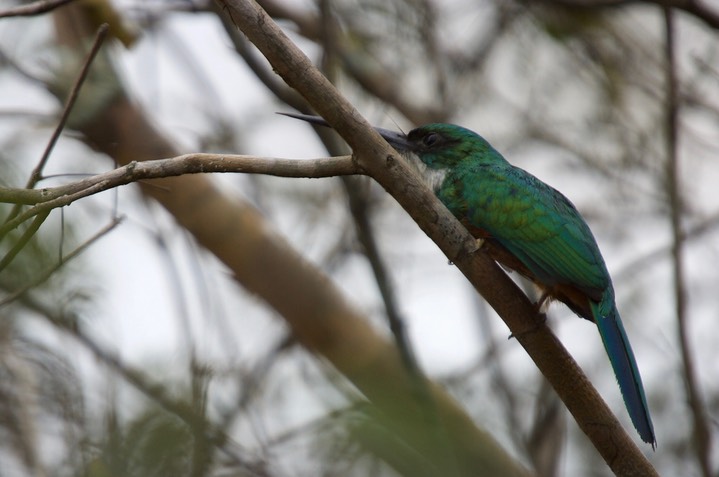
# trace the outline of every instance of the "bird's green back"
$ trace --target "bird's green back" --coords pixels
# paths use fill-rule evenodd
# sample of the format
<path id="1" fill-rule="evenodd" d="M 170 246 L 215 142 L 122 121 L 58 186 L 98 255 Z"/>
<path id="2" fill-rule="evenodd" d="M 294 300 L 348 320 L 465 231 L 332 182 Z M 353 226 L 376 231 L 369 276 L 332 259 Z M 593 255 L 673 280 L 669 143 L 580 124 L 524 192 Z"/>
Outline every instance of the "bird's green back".
<path id="1" fill-rule="evenodd" d="M 415 153 L 428 168 L 444 171 L 443 181 L 435 186 L 436 194 L 455 216 L 486 232 L 519 259 L 539 280 L 548 285 L 573 284 L 598 302 L 610 286 L 609 275 L 595 240 L 588 226 L 571 202 L 559 192 L 525 171 L 508 163 L 489 143 L 476 133 L 454 125 L 432 124 L 409 133 L 421 135 L 423 129 L 436 131 L 438 136 Z"/>

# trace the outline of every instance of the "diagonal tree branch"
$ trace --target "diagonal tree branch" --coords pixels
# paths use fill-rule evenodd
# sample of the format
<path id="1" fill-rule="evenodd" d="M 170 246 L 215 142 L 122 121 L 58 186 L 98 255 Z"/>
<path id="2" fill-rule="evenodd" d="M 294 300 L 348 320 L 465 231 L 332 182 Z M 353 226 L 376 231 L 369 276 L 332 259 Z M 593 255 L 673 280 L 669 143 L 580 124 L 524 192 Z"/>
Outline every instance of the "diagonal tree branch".
<path id="1" fill-rule="evenodd" d="M 268 225 L 254 208 L 235 197 L 227 197 L 206 176 L 197 174 L 154 180 L 142 192 L 155 199 L 204 247 L 210 251 L 231 270 L 238 283 L 274 308 L 284 319 L 302 345 L 330 363 L 358 388 L 392 422 L 394 427 L 413 448 L 442 468 L 446 467 L 432 444 L 435 439 L 421 426 L 423 413 L 396 347 L 377 333 L 362 314 L 346 300 L 334 284 L 287 244 L 285 240 Z M 175 147 L 161 136 L 138 107 L 123 92 L 115 96 L 91 118 L 77 126 L 94 146 L 120 163 L 178 155 Z M 526 470 L 511 457 L 485 432 L 479 429 L 453 399 L 434 384 L 427 383 L 446 428 L 451 430 L 451 448 L 464 475 L 527 476 Z M 76 48 L 91 31 L 83 31 L 79 10 L 63 9 L 55 13 L 59 39 L 62 43 Z"/>
<path id="2" fill-rule="evenodd" d="M 511 280 L 484 254 L 475 252 L 474 240 L 371 127 L 316 69 L 309 60 L 286 36 L 258 5 L 252 1 L 226 0 L 221 2 L 237 25 L 268 59 L 277 73 L 303 96 L 342 136 L 352 148 L 360 165 L 392 195 L 406 209 L 419 225 L 470 280 L 489 303 L 505 321 L 512 332 L 550 382 L 584 431 L 616 475 L 657 475 L 655 471 L 627 434 L 571 357 L 547 327 L 537 323 L 537 315 L 532 305 Z"/>

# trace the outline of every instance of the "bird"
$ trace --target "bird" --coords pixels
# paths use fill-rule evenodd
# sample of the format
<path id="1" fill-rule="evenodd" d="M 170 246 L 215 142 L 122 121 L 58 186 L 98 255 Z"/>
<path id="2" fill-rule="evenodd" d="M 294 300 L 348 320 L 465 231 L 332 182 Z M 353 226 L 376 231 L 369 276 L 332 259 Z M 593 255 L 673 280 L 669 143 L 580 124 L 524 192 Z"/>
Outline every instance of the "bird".
<path id="1" fill-rule="evenodd" d="M 482 241 L 482 249 L 504 267 L 514 270 L 536 284 L 542 292 L 538 305 L 549 299 L 559 300 L 568 306 L 575 314 L 596 324 L 630 417 L 641 439 L 655 448 L 656 438 L 638 366 L 616 305 L 613 284 L 593 233 L 573 203 L 560 192 L 528 172 L 511 164 L 484 138 L 471 130 L 452 124 L 435 123 L 422 126 L 405 133 L 375 127 L 376 131 L 396 150 L 407 157 L 425 182 L 440 200 L 474 237 Z M 303 114 L 279 113 L 320 126 L 330 126 L 322 117 Z"/>

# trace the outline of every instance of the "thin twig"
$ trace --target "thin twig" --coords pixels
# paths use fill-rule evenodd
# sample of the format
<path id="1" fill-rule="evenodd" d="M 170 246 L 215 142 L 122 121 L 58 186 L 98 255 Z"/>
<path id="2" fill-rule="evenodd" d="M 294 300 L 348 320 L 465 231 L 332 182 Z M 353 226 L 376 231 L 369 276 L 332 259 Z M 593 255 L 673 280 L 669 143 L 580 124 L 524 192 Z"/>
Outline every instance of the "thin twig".
<path id="1" fill-rule="evenodd" d="M 65 185 L 38 189 L 0 187 L 0 203 L 10 203 L 30 205 L 43 203 L 85 190 L 100 183 L 105 183 L 104 190 L 142 180 L 153 179 L 200 173 L 245 173 L 297 178 L 324 178 L 338 176 L 364 174 L 360 167 L 354 162 L 351 156 L 344 156 L 310 159 L 284 159 L 244 155 L 199 153 L 190 153 L 171 158 L 135 162 L 109 171 L 93 175 L 83 174 L 83 179 Z"/>
<path id="2" fill-rule="evenodd" d="M 400 313 L 390 274 L 376 240 L 376 235 L 372 226 L 370 209 L 367 196 L 362 189 L 364 184 L 352 177 L 344 177 L 342 182 L 344 187 L 358 240 L 362 247 L 363 252 L 370 265 L 385 308 L 387 321 L 405 366 L 412 377 L 419 397 L 428 404 L 428 412 L 432 413 L 430 399 L 412 346 L 406 331 L 404 320 Z M 338 46 L 336 40 L 338 27 L 332 13 L 331 2 L 327 0 L 319 0 L 320 15 L 319 30 L 319 38 L 323 51 L 321 70 L 331 82 L 336 83 L 336 65 L 339 60 Z M 315 128 L 330 154 L 337 155 L 341 146 L 337 145 L 339 137 L 335 134 L 330 135 L 331 140 L 327 140 L 327 135 L 321 134 L 326 128 Z M 436 416 L 430 416 L 431 421 L 436 421 Z"/>
<path id="3" fill-rule="evenodd" d="M 70 94 L 67 99 L 58 123 L 48 143 L 38 164 L 33 170 L 25 188 L 32 188 L 41 179 L 43 170 L 55 145 L 61 134 L 78 97 L 83 84 L 89 72 L 90 67 L 96 56 L 109 29 L 108 24 L 102 24 L 98 29 L 92 47 L 86 57 L 81 70 L 72 87 Z"/>
<path id="4" fill-rule="evenodd" d="M 252 48 L 250 43 L 235 27 L 229 18 L 222 9 L 215 5 L 214 8 L 221 21 L 226 32 L 236 51 L 244 61 L 245 65 L 249 67 L 257 79 L 283 103 L 303 112 L 308 112 L 306 101 L 295 91 L 290 88 L 275 75 L 261 56 L 258 56 L 256 50 Z"/>
<path id="5" fill-rule="evenodd" d="M 36 16 L 48 12 L 73 1 L 74 0 L 40 0 L 24 5 L 20 5 L 0 11 L 0 18 L 14 17 L 19 16 Z"/>
<path id="6" fill-rule="evenodd" d="M 46 212 L 58 207 L 68 205 L 76 200 L 102 191 L 107 189 L 107 182 L 102 182 L 93 185 L 87 188 L 69 195 L 64 195 L 56 199 L 41 203 L 21 213 L 14 218 L 4 223 L 0 228 L 0 241 L 2 241 L 7 234 L 27 220 L 35 216 Z"/>
<path id="7" fill-rule="evenodd" d="M 377 243 L 369 215 L 366 199 L 360 195 L 359 184 L 350 177 L 345 177 L 344 183 L 359 242 L 362 244 L 366 258 L 369 262 L 384 304 L 388 323 L 403 362 L 412 380 L 415 394 L 423 405 L 423 417 L 426 421 L 427 427 L 431 432 L 437 450 L 442 453 L 445 465 L 441 471 L 447 476 L 456 476 L 460 474 L 456 457 L 450 448 L 451 442 L 446 428 L 439 415 L 437 404 L 429 390 L 420 368 L 412 345 L 406 330 L 405 321 L 400 313 L 390 274 Z"/>
<path id="8" fill-rule="evenodd" d="M 173 158 L 136 162 L 62 186 L 42 189 L 21 189 L 0 187 L 0 202 L 35 205 L 0 226 L 0 242 L 8 232 L 28 219 L 48 210 L 68 205 L 79 199 L 120 186 L 143 180 L 177 176 L 187 174 L 216 172 L 217 173 L 242 172 L 288 177 L 320 178 L 341 175 L 362 174 L 361 168 L 354 162 L 351 156 L 300 160 L 265 158 L 253 156 L 210 154 L 197 153 L 184 155 Z"/>
<path id="9" fill-rule="evenodd" d="M 0 273 L 8 266 L 17 255 L 28 243 L 48 216 L 50 212 L 49 210 L 41 213 L 36 216 L 32 224 L 25 230 L 20 238 L 0 261 Z"/>
<path id="10" fill-rule="evenodd" d="M 33 288 L 37 287 L 51 277 L 63 265 L 77 256 L 120 223 L 121 218 L 116 218 L 79 246 L 64 257 L 64 259 L 51 266 L 29 283 L 13 292 L 8 295 L 0 301 L 0 308 L 11 303 Z"/>
<path id="11" fill-rule="evenodd" d="M 104 24 L 99 27 L 91 49 L 86 57 L 81 70 L 77 78 L 65 103 L 61 116 L 57 125 L 53 132 L 39 161 L 31 173 L 25 187 L 27 189 L 32 189 L 42 177 L 42 172 L 56 143 L 60 136 L 70 114 L 78 97 L 83 84 L 89 72 L 89 68 L 97 54 L 102 43 L 107 34 L 109 28 L 107 24 Z M 6 224 L 20 213 L 20 206 L 18 203 L 11 211 L 5 220 Z M 2 238 L 2 234 L 0 234 L 0 241 Z"/>
<path id="12" fill-rule="evenodd" d="M 334 34 L 331 39 L 333 46 L 342 65 L 343 72 L 351 78 L 372 96 L 391 106 L 414 124 L 423 124 L 440 120 L 445 117 L 446 106 L 437 101 L 427 105 L 417 106 L 417 97 L 408 97 L 401 76 L 393 72 L 373 55 L 369 54 L 359 42 L 347 40 L 354 37 L 362 38 L 369 34 L 359 31 L 344 31 L 352 25 L 343 25 L 342 29 L 334 27 Z M 258 3 L 274 18 L 284 19 L 294 22 L 299 33 L 309 40 L 320 42 L 322 29 L 319 16 L 309 13 L 305 14 L 283 2 L 264 0 Z"/>
<path id="13" fill-rule="evenodd" d="M 687 329 L 688 324 L 686 279 L 684 273 L 683 237 L 681 219 L 683 210 L 680 189 L 678 150 L 678 96 L 673 13 L 673 9 L 665 6 L 664 11 L 666 42 L 666 145 L 667 150 L 666 181 L 670 204 L 670 218 L 673 244 L 671 253 L 674 284 L 675 306 L 679 344 L 681 352 L 684 382 L 689 406 L 693 419 L 693 427 L 692 432 L 696 455 L 703 477 L 712 476 L 711 465 L 711 434 L 707 425 L 708 421 L 696 377 L 696 369 L 692 355 L 690 341 Z"/>

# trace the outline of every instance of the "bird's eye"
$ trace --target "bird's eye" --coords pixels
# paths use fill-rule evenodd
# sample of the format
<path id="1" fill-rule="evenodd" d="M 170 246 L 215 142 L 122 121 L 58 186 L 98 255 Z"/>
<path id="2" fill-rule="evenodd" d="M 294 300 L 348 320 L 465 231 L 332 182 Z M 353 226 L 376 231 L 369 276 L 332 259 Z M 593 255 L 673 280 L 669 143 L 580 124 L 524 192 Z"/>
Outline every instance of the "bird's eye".
<path id="1" fill-rule="evenodd" d="M 424 145 L 428 147 L 434 146 L 439 140 L 439 135 L 436 133 L 428 133 L 422 140 Z"/>

